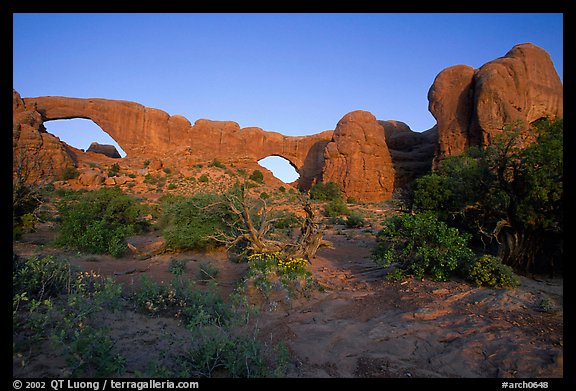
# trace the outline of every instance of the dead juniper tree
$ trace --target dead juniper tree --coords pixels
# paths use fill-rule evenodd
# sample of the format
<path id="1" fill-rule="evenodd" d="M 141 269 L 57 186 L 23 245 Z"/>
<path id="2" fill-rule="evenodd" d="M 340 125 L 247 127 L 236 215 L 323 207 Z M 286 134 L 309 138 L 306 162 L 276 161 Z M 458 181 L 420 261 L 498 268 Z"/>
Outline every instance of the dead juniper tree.
<path id="1" fill-rule="evenodd" d="M 305 198 L 303 208 L 306 215 L 300 225 L 297 238 L 293 240 L 280 240 L 272 238 L 270 234 L 274 222 L 279 219 L 270 217 L 270 210 L 265 200 L 260 198 L 254 199 L 249 197 L 245 185 L 241 185 L 239 194 L 229 193 L 225 195 L 230 209 L 237 218 L 234 222 L 226 222 L 230 228 L 228 233 L 221 232 L 211 238 L 227 245 L 228 250 L 238 245 L 242 245 L 244 254 L 279 252 L 288 257 L 301 257 L 309 260 L 313 258 L 320 247 L 332 247 L 331 243 L 323 239 L 323 231 L 321 230 L 309 200 Z"/>
<path id="2" fill-rule="evenodd" d="M 13 160 L 13 180 L 12 184 L 13 196 L 13 227 L 17 227 L 21 226 L 26 215 L 33 217 L 31 223 L 38 218 L 37 213 L 39 208 L 43 201 L 42 196 L 43 191 L 53 180 L 53 168 L 51 160 L 46 155 L 39 150 L 31 152 L 27 145 L 14 149 Z"/>

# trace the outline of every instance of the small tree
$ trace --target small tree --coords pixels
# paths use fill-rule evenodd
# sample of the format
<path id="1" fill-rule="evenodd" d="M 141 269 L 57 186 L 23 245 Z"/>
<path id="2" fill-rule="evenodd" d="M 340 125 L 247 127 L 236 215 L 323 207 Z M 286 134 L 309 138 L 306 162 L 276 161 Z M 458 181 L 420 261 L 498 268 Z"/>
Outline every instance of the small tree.
<path id="1" fill-rule="evenodd" d="M 498 254 L 505 264 L 512 266 L 518 271 L 527 272 L 535 270 L 536 258 L 546 258 L 550 262 L 561 255 L 563 203 L 563 121 L 542 120 L 533 125 L 530 135 L 521 131 L 521 127 L 509 126 L 485 148 L 471 148 L 462 155 L 450 157 L 442 162 L 438 171 L 418 179 L 414 187 L 414 207 L 418 210 L 433 210 L 443 218 L 473 233 L 487 246 L 496 245 Z"/>
<path id="2" fill-rule="evenodd" d="M 320 182 L 313 185 L 309 192 L 311 200 L 324 201 L 331 201 L 343 198 L 342 197 L 342 191 L 337 183 L 333 182 L 329 182 L 325 183 Z"/>
<path id="3" fill-rule="evenodd" d="M 269 209 L 265 199 L 248 197 L 246 186 L 242 185 L 237 193 L 231 192 L 227 194 L 228 206 L 232 212 L 237 217 L 230 226 L 229 233 L 222 232 L 212 238 L 220 241 L 230 248 L 241 244 L 245 254 L 280 252 L 289 257 L 303 257 L 307 259 L 313 258 L 320 247 L 332 245 L 323 239 L 323 233 L 320 229 L 313 210 L 309 202 L 305 200 L 303 206 L 305 217 L 300 227 L 300 233 L 297 239 L 293 241 L 280 240 L 272 238 L 269 234 L 278 218 L 271 218 Z"/>
<path id="4" fill-rule="evenodd" d="M 395 216 L 387 220 L 385 226 L 378 235 L 379 243 L 373 252 L 373 256 L 376 262 L 386 267 L 396 262 L 400 262 L 400 268 L 407 273 L 411 273 L 420 278 L 429 273 L 435 280 L 444 281 L 457 270 L 459 266 L 465 264 L 473 255 L 473 251 L 468 247 L 469 235 L 460 232 L 455 228 L 449 227 L 443 222 L 439 220 L 434 212 L 423 212 L 414 214 L 407 214 L 400 216 Z"/>
<path id="5" fill-rule="evenodd" d="M 257 169 L 253 171 L 249 178 L 251 180 L 258 183 L 263 183 L 264 179 L 264 177 L 263 173 L 259 170 L 257 170 Z"/>

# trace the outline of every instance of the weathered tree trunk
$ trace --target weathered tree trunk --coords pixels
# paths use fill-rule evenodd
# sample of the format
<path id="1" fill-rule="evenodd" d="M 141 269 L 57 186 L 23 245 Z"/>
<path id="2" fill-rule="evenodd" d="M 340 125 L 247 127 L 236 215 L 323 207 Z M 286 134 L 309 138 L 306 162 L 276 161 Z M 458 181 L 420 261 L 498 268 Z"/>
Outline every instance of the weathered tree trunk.
<path id="1" fill-rule="evenodd" d="M 507 229 L 502 231 L 500 236 L 498 254 L 502 259 L 504 264 L 507 264 L 519 272 L 522 272 L 526 274 L 534 272 L 535 259 L 538 252 L 539 246 L 536 236 L 530 232 L 519 230 Z"/>
<path id="2" fill-rule="evenodd" d="M 306 216 L 302 225 L 300 234 L 294 246 L 287 245 L 284 251 L 287 255 L 294 257 L 301 257 L 309 260 L 315 257 L 317 252 L 320 247 L 332 247 L 333 244 L 323 239 L 323 231 L 321 231 L 318 224 L 315 220 L 313 210 L 309 202 L 305 202 L 304 209 Z"/>
<path id="3" fill-rule="evenodd" d="M 306 215 L 305 219 L 301 227 L 299 236 L 294 243 L 273 240 L 266 237 L 274 220 L 269 218 L 266 202 L 261 200 L 262 206 L 259 212 L 260 220 L 256 225 L 251 215 L 245 187 L 242 187 L 241 193 L 238 208 L 234 199 L 229 200 L 230 208 L 240 219 L 241 227 L 236 227 L 240 233 L 234 238 L 228 238 L 228 242 L 229 248 L 238 243 L 243 242 L 247 243 L 246 250 L 250 253 L 280 252 L 289 257 L 301 257 L 309 260 L 314 257 L 319 248 L 324 246 L 331 247 L 331 243 L 327 241 L 323 240 L 323 233 L 315 219 L 314 212 L 309 202 L 305 202 L 304 209 Z"/>

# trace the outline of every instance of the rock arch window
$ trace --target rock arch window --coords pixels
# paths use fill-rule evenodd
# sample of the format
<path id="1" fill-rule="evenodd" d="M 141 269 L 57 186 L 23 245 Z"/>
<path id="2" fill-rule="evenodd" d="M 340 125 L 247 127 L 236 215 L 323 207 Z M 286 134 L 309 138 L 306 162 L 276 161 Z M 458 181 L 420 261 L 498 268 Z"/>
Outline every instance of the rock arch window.
<path id="1" fill-rule="evenodd" d="M 126 154 L 115 140 L 105 132 L 95 123 L 92 120 L 79 118 L 74 119 L 52 120 L 44 122 L 44 126 L 48 132 L 57 137 L 62 141 L 73 147 L 86 151 L 92 142 L 96 142 L 102 144 L 113 145 L 121 156 L 125 158 Z"/>
<path id="2" fill-rule="evenodd" d="M 269 156 L 258 161 L 259 164 L 269 170 L 273 173 L 275 177 L 279 179 L 285 183 L 291 183 L 299 179 L 299 174 L 290 161 L 282 157 L 272 155 L 274 156 Z"/>

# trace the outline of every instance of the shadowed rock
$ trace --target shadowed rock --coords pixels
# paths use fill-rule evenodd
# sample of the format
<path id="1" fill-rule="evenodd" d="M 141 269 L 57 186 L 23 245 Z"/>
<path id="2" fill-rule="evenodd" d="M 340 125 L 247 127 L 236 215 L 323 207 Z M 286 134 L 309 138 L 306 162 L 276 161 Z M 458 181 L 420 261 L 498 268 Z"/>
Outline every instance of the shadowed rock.
<path id="1" fill-rule="evenodd" d="M 106 144 L 100 144 L 96 142 L 92 142 L 86 152 L 90 152 L 102 154 L 111 158 L 121 158 L 121 156 L 114 145 Z"/>

